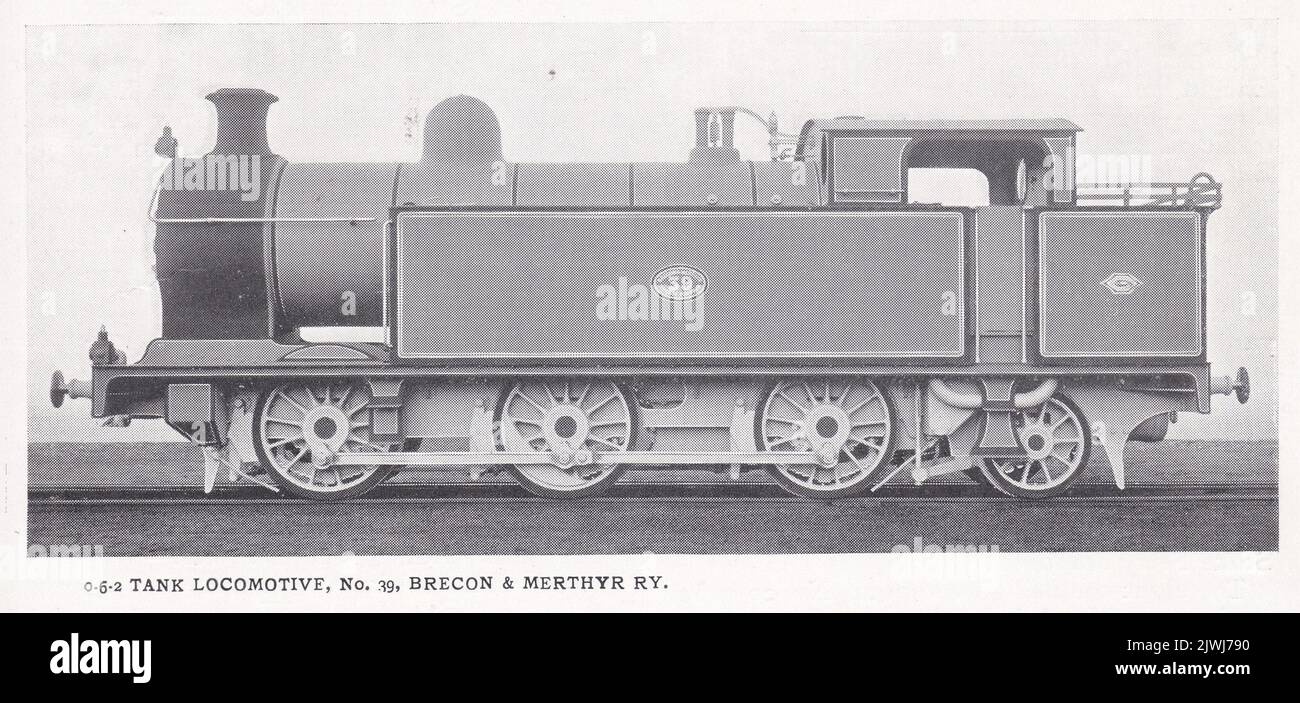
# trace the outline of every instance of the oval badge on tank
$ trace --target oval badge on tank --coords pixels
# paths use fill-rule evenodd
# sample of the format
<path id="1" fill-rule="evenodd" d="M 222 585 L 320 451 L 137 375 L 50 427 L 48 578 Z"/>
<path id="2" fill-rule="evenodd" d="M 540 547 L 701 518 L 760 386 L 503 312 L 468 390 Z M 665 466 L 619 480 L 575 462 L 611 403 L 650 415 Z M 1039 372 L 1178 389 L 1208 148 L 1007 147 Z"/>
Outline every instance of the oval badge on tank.
<path id="1" fill-rule="evenodd" d="M 694 267 L 683 265 L 664 267 L 653 276 L 653 287 L 657 295 L 670 300 L 689 300 L 699 297 L 706 289 L 708 285 L 707 278 L 704 273 Z"/>

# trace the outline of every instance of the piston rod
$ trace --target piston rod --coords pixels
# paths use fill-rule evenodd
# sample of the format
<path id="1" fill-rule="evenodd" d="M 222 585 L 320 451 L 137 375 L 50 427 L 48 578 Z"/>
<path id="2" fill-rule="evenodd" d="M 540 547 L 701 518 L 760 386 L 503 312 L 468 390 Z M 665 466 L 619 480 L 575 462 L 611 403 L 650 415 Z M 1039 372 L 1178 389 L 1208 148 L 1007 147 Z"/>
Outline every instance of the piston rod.
<path id="1" fill-rule="evenodd" d="M 467 465 L 544 465 L 557 463 L 550 452 L 344 452 L 333 456 L 333 464 L 344 465 L 462 466 Z M 581 464 L 695 465 L 731 464 L 819 464 L 814 452 L 679 452 L 627 451 L 623 452 L 591 452 L 590 461 Z"/>

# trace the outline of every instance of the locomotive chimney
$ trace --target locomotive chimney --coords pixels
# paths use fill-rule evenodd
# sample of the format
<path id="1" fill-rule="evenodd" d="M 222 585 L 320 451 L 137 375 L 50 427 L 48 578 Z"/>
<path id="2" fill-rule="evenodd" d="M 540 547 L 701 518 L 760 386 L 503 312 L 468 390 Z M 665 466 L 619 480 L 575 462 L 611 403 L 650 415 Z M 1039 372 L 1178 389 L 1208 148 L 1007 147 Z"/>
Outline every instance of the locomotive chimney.
<path id="1" fill-rule="evenodd" d="M 216 142 L 211 154 L 234 154 L 238 155 L 271 154 L 267 134 L 267 116 L 270 104 L 277 101 L 277 97 L 261 89 L 247 88 L 225 88 L 213 92 L 205 97 L 215 105 L 218 115 L 218 121 Z"/>

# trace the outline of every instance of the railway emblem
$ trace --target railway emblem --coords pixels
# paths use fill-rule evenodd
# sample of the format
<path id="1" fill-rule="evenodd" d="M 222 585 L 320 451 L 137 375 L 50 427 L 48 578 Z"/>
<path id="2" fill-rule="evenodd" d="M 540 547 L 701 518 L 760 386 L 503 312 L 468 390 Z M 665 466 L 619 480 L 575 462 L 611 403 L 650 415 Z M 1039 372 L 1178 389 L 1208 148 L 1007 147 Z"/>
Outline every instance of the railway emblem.
<path id="1" fill-rule="evenodd" d="M 708 284 L 707 279 L 701 271 L 691 266 L 677 265 L 664 268 L 658 271 L 652 279 L 654 291 L 661 297 L 671 300 L 688 300 L 698 298 L 706 289 Z"/>
<path id="2" fill-rule="evenodd" d="M 1126 273 L 1113 273 L 1100 283 L 1100 284 L 1108 289 L 1112 294 L 1119 295 L 1127 295 L 1133 293 L 1136 288 L 1142 285 L 1142 282 L 1133 275 Z"/>

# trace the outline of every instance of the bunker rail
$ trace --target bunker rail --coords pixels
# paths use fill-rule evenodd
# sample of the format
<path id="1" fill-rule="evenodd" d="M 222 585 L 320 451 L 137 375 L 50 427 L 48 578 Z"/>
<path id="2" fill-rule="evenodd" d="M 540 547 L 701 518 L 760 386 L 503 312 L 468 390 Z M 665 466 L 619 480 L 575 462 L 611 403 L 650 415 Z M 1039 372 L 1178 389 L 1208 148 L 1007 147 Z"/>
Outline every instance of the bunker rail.
<path id="1" fill-rule="evenodd" d="M 1200 208 L 1219 209 L 1222 201 L 1222 186 L 1209 173 L 1197 173 L 1188 183 L 1134 183 L 1114 184 L 1106 183 L 1076 184 L 1076 197 L 1081 206 L 1090 206 L 1154 207 L 1167 208 Z"/>

